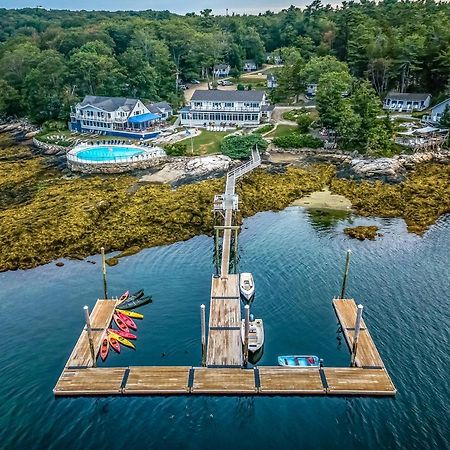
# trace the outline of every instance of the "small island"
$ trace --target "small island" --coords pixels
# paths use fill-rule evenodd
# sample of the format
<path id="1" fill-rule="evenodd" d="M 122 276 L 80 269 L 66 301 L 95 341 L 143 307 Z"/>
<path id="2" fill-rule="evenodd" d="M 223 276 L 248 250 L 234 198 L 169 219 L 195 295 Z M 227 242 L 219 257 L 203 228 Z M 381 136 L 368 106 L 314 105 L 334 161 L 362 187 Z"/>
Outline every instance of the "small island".
<path id="1" fill-rule="evenodd" d="M 344 233 L 348 236 L 352 238 L 357 239 L 362 241 L 367 239 L 371 240 L 375 240 L 376 237 L 379 236 L 378 231 L 380 227 L 374 226 L 358 226 L 354 227 L 348 227 L 344 229 Z"/>

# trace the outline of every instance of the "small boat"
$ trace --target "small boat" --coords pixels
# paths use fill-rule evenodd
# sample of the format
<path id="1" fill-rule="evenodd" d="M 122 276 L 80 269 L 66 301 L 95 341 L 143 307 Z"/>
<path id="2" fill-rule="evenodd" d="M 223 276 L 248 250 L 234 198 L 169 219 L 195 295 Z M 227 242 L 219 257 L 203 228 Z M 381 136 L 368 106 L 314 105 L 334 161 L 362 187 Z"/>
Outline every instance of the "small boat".
<path id="1" fill-rule="evenodd" d="M 116 308 L 116 312 L 117 311 L 129 317 L 136 319 L 143 319 L 144 317 L 144 315 L 140 313 L 134 312 L 136 311 L 131 311 L 119 309 Z"/>
<path id="2" fill-rule="evenodd" d="M 144 305 L 148 303 L 152 302 L 152 300 L 151 296 L 146 296 L 131 300 L 127 300 L 121 304 L 120 305 L 120 309 L 127 310 L 133 309 Z"/>
<path id="3" fill-rule="evenodd" d="M 137 336 L 130 332 L 126 332 L 121 330 L 109 329 L 107 330 L 110 332 L 112 332 L 127 339 L 137 340 Z"/>
<path id="4" fill-rule="evenodd" d="M 102 341 L 101 347 L 100 350 L 100 355 L 102 360 L 105 361 L 107 357 L 109 350 L 109 342 L 107 337 L 105 337 Z"/>
<path id="5" fill-rule="evenodd" d="M 251 319 L 249 323 L 248 349 L 250 353 L 254 353 L 258 351 L 262 347 L 264 343 L 264 330 L 263 323 L 262 319 Z M 242 342 L 245 343 L 245 320 L 242 320 L 241 332 Z"/>
<path id="6" fill-rule="evenodd" d="M 118 341 L 112 336 L 111 335 L 109 331 L 108 332 L 108 340 L 111 347 L 118 353 L 120 353 L 120 345 Z"/>
<path id="7" fill-rule="evenodd" d="M 278 356 L 278 365 L 282 366 L 295 367 L 320 367 L 320 361 L 317 356 L 309 355 L 292 355 L 288 356 Z"/>
<path id="8" fill-rule="evenodd" d="M 127 316 L 120 312 L 116 310 L 116 315 L 130 328 L 134 330 L 137 330 L 137 327 L 135 323 L 132 318 Z"/>
<path id="9" fill-rule="evenodd" d="M 121 336 L 114 331 L 110 331 L 109 334 L 111 336 L 123 345 L 135 349 L 135 345 L 127 339 Z"/>
<path id="10" fill-rule="evenodd" d="M 144 290 L 142 289 L 130 295 L 129 294 L 122 300 L 121 300 L 123 296 L 119 299 L 119 303 L 120 305 L 125 302 L 133 300 L 140 298 L 144 295 Z"/>
<path id="11" fill-rule="evenodd" d="M 129 291 L 127 291 L 119 298 L 119 302 L 122 302 L 126 300 L 129 296 Z"/>
<path id="12" fill-rule="evenodd" d="M 128 327 L 120 317 L 115 313 L 114 312 L 113 317 L 114 321 L 120 330 L 129 332 L 129 328 Z"/>
<path id="13" fill-rule="evenodd" d="M 254 295 L 255 291 L 255 287 L 253 277 L 251 273 L 241 273 L 239 278 L 240 282 L 240 292 L 243 297 L 248 301 L 251 301 Z"/>

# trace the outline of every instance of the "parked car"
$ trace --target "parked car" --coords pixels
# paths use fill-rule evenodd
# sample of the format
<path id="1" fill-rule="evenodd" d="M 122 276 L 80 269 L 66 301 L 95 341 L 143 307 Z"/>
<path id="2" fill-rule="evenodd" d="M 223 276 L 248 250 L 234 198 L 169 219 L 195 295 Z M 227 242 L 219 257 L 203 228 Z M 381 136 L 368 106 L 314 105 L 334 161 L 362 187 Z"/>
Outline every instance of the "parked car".
<path id="1" fill-rule="evenodd" d="M 191 84 L 200 84 L 200 81 L 195 79 L 193 79 L 192 81 L 191 79 Z"/>
<path id="2" fill-rule="evenodd" d="M 216 83 L 219 85 L 224 86 L 229 86 L 234 84 L 231 81 L 227 80 L 220 80 Z"/>
<path id="3" fill-rule="evenodd" d="M 179 89 L 184 90 L 188 89 L 186 88 L 188 87 L 184 84 L 179 84 Z"/>

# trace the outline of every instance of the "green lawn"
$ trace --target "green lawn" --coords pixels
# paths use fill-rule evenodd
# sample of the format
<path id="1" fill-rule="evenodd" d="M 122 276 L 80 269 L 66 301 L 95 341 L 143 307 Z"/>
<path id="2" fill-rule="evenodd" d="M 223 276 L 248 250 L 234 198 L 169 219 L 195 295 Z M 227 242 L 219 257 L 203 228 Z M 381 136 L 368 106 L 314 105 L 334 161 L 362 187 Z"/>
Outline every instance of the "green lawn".
<path id="1" fill-rule="evenodd" d="M 219 153 L 220 151 L 220 144 L 223 139 L 226 135 L 230 134 L 230 132 L 217 132 L 202 130 L 200 135 L 192 138 L 194 151 L 194 155 L 201 155 Z M 187 155 L 191 155 L 191 138 L 184 140 L 187 146 Z"/>
<path id="2" fill-rule="evenodd" d="M 296 125 L 278 125 L 277 128 L 266 136 L 267 138 L 271 138 L 285 136 L 289 134 L 298 130 L 298 126 Z"/>

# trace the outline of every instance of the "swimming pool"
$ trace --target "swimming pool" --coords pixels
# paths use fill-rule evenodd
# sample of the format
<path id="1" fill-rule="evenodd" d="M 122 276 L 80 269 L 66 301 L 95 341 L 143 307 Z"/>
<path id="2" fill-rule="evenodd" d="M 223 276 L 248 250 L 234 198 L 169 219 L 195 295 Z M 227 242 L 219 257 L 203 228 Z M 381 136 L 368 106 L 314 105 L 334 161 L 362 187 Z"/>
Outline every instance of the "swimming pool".
<path id="1" fill-rule="evenodd" d="M 123 146 L 106 145 L 102 146 L 94 146 L 83 149 L 76 152 L 76 158 L 90 162 L 104 161 L 107 162 L 122 161 L 134 156 L 140 155 L 144 154 L 144 149 L 139 148 L 134 146 Z"/>

